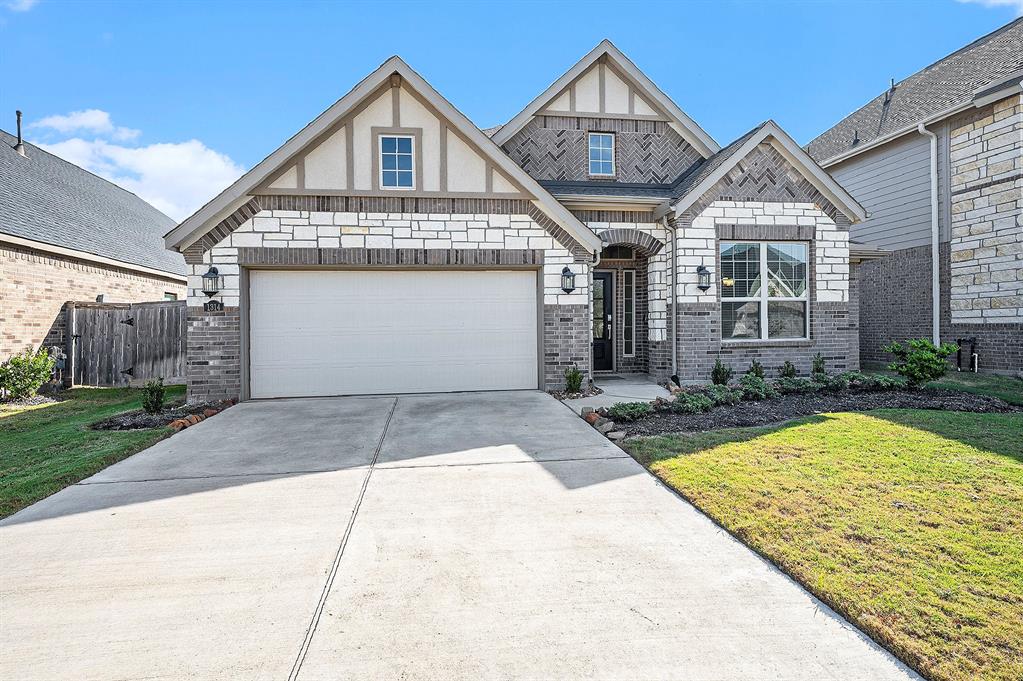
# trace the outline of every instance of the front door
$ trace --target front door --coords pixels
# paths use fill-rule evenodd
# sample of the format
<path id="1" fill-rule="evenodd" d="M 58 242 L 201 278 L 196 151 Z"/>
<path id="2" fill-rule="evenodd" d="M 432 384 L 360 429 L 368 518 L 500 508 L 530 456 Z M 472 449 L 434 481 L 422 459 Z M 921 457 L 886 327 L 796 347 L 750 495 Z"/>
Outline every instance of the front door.
<path id="1" fill-rule="evenodd" d="M 612 272 L 595 272 L 593 276 L 592 293 L 593 308 L 592 327 L 592 339 L 593 371 L 609 371 L 613 369 L 613 340 L 612 325 L 613 295 Z"/>

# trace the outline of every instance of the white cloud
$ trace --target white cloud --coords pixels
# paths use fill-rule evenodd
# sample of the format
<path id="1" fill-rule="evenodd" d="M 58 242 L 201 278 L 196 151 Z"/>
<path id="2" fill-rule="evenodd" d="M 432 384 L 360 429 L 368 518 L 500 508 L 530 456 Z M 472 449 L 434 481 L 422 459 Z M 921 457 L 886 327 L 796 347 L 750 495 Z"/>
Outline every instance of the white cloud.
<path id="1" fill-rule="evenodd" d="M 74 112 L 63 115 L 52 115 L 30 124 L 30 128 L 44 128 L 65 134 L 82 131 L 111 137 L 116 140 L 125 141 L 136 139 L 142 132 L 138 130 L 114 125 L 108 112 L 97 109 L 88 109 Z"/>
<path id="2" fill-rule="evenodd" d="M 57 143 L 38 145 L 46 150 L 105 178 L 134 193 L 174 219 L 180 221 L 187 217 L 239 177 L 245 170 L 227 156 L 207 147 L 200 141 L 194 139 L 178 143 L 158 143 L 140 146 L 129 146 L 98 139 L 71 138 Z"/>
<path id="3" fill-rule="evenodd" d="M 978 4 L 985 7 L 996 8 L 1008 8 L 1013 9 L 1017 16 L 1023 16 L 1023 0 L 957 0 L 958 2 L 966 4 Z"/>
<path id="4" fill-rule="evenodd" d="M 38 0 L 8 0 L 3 4 L 12 11 L 19 12 L 24 12 L 33 8 L 38 2 Z"/>

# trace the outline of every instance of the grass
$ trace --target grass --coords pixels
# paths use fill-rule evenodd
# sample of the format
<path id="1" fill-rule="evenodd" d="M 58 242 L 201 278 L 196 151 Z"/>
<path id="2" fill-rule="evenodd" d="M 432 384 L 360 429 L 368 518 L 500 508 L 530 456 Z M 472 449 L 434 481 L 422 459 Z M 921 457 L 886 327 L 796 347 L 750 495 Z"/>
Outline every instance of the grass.
<path id="1" fill-rule="evenodd" d="M 67 391 L 62 402 L 21 409 L 6 409 L 0 413 L 0 518 L 5 517 L 157 442 L 171 432 L 169 427 L 137 431 L 96 431 L 87 429 L 89 424 L 122 412 L 141 408 L 141 390 L 116 388 L 108 389 L 81 388 Z M 184 390 L 183 386 L 167 386 L 167 401 L 182 397 Z"/>
<path id="2" fill-rule="evenodd" d="M 1005 681 L 1023 679 L 1023 423 L 1023 414 L 982 414 L 908 410 L 878 410 L 873 412 L 828 414 L 800 419 L 778 426 L 652 437 L 626 441 L 633 456 L 679 493 L 928 678 L 943 681 L 990 680 Z"/>
<path id="3" fill-rule="evenodd" d="M 1023 405 L 1023 380 L 1014 377 L 966 372 L 950 372 L 941 379 L 933 382 L 929 386 L 947 389 L 958 390 L 971 393 L 996 397 L 1013 404 Z"/>

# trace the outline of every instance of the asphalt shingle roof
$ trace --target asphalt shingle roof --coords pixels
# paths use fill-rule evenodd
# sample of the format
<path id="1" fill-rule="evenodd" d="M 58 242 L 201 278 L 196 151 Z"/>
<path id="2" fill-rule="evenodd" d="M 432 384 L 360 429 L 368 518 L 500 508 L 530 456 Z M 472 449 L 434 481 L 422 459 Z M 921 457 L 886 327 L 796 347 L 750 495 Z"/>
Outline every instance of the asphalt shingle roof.
<path id="1" fill-rule="evenodd" d="M 181 275 L 186 274 L 182 254 L 165 249 L 163 235 L 175 226 L 175 221 L 135 195 L 120 187 L 31 144 L 25 142 L 27 158 L 19 156 L 13 148 L 17 138 L 0 129 L 0 232 L 28 239 Z"/>
<path id="2" fill-rule="evenodd" d="M 664 184 L 626 183 L 603 181 L 547 181 L 539 181 L 546 190 L 555 195 L 638 197 L 645 197 L 667 199 L 670 195 L 671 184 Z"/>
<path id="3" fill-rule="evenodd" d="M 819 164 L 852 149 L 854 136 L 858 136 L 859 142 L 854 146 L 864 146 L 876 139 L 914 125 L 944 111 L 972 100 L 975 91 L 1023 68 L 1023 17 L 966 46 L 896 84 L 893 91 L 884 92 L 809 143 L 806 150 Z"/>

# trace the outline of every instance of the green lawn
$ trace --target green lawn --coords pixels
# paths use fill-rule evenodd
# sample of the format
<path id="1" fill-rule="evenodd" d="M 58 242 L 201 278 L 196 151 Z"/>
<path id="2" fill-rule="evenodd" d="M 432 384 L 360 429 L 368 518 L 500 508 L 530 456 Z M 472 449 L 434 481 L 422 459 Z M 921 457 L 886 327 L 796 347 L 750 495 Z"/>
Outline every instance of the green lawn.
<path id="1" fill-rule="evenodd" d="M 121 412 L 141 408 L 141 391 L 134 389 L 103 389 L 81 388 L 64 392 L 65 401 L 26 409 L 0 411 L 0 518 L 5 517 L 45 497 L 143 449 L 165 437 L 172 431 L 168 427 L 141 431 L 95 431 L 87 429 L 89 424 Z M 182 397 L 184 386 L 168 386 L 167 401 Z"/>
<path id="2" fill-rule="evenodd" d="M 1012 404 L 1023 405 L 1023 380 L 1014 377 L 985 374 L 977 374 L 969 372 L 949 372 L 945 377 L 929 384 L 930 386 L 998 397 Z"/>
<path id="3" fill-rule="evenodd" d="M 778 426 L 653 437 L 625 441 L 638 460 L 725 528 L 776 564 L 874 638 L 929 678 L 942 681 L 983 679 L 1013 681 L 1023 678 L 1023 414 L 980 414 L 909 410 L 878 410 L 873 412 L 828 414 L 800 419 Z"/>

